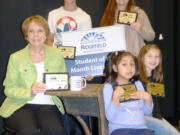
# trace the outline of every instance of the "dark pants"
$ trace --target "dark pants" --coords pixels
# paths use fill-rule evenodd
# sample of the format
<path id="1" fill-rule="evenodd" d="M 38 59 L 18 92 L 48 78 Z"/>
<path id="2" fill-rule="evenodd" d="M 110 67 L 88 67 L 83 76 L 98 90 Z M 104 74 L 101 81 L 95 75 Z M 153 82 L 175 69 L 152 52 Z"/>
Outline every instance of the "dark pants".
<path id="1" fill-rule="evenodd" d="M 152 130 L 148 129 L 118 129 L 114 131 L 110 134 L 113 135 L 154 135 L 154 132 Z"/>
<path id="2" fill-rule="evenodd" d="M 85 135 L 85 134 L 80 124 L 73 116 L 66 114 L 61 116 L 63 117 L 62 118 L 66 132 L 67 135 Z M 92 131 L 93 126 L 92 123 L 92 117 L 88 116 L 81 116 L 81 117 L 85 122 L 89 128 L 90 130 L 91 133 Z"/>
<path id="3" fill-rule="evenodd" d="M 61 114 L 58 110 L 55 105 L 32 105 L 28 104 L 18 110 L 12 115 L 8 118 L 5 119 L 5 123 L 7 127 L 12 129 L 15 130 L 16 134 L 17 135 L 65 135 L 66 133 L 61 121 Z"/>

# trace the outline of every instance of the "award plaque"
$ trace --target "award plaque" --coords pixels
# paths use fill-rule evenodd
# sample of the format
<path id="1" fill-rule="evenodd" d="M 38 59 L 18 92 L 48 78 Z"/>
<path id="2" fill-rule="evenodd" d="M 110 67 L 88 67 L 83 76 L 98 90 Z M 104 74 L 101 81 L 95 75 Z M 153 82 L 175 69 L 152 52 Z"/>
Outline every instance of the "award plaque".
<path id="1" fill-rule="evenodd" d="M 137 18 L 137 16 L 138 14 L 134 12 L 119 11 L 118 14 L 117 23 L 130 25 L 131 23 L 136 22 Z"/>
<path id="2" fill-rule="evenodd" d="M 125 92 L 123 96 L 120 98 L 120 102 L 122 102 L 132 100 L 130 96 L 130 94 L 134 93 L 135 91 L 136 93 L 136 86 L 134 84 L 131 84 L 127 85 L 121 85 L 119 86 L 123 88 Z M 118 87 L 118 86 L 117 85 L 117 87 Z"/>
<path id="3" fill-rule="evenodd" d="M 65 59 L 75 59 L 75 52 L 76 48 L 73 46 L 58 46 L 57 48 L 59 49 L 62 55 Z"/>
<path id="4" fill-rule="evenodd" d="M 44 78 L 44 82 L 46 85 L 46 90 L 68 90 L 69 88 L 69 82 L 68 84 L 69 80 L 69 76 L 68 73 L 44 73 L 44 77 L 43 80 Z"/>
<path id="5" fill-rule="evenodd" d="M 159 83 L 155 83 L 149 82 L 151 83 L 147 83 L 147 90 L 151 95 L 156 96 L 164 97 L 165 95 L 164 88 L 164 84 Z"/>

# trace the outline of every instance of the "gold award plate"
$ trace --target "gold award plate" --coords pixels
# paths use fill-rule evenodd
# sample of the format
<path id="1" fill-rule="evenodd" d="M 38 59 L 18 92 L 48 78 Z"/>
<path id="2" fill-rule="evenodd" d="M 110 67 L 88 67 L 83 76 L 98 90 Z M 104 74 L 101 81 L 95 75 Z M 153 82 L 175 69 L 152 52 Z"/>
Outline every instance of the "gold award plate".
<path id="1" fill-rule="evenodd" d="M 136 22 L 137 18 L 137 16 L 138 14 L 134 12 L 130 12 L 120 11 L 118 13 L 117 23 L 130 25 L 131 23 Z"/>
<path id="2" fill-rule="evenodd" d="M 73 46 L 58 46 L 57 48 L 59 49 L 62 55 L 65 59 L 75 59 L 75 52 L 76 48 Z"/>
<path id="3" fill-rule="evenodd" d="M 128 84 L 130 85 L 120 85 L 122 86 L 119 86 L 123 88 L 125 92 L 123 96 L 120 98 L 120 102 L 127 101 L 131 100 L 130 94 L 131 94 L 137 91 L 136 88 L 137 87 L 133 84 Z"/>
<path id="4" fill-rule="evenodd" d="M 147 83 L 147 90 L 151 95 L 156 96 L 164 97 L 165 95 L 164 88 L 164 84 L 158 83 L 154 83 L 150 82 L 152 83 Z"/>

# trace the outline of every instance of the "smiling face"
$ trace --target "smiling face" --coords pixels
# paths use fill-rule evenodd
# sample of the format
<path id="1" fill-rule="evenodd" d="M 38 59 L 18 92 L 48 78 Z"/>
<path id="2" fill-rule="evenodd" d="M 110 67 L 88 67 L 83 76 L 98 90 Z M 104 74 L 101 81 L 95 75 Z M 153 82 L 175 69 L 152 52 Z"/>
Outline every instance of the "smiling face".
<path id="1" fill-rule="evenodd" d="M 126 82 L 126 83 L 129 82 L 130 79 L 134 76 L 136 71 L 136 67 L 134 59 L 132 56 L 126 55 L 128 56 L 124 56 L 120 61 L 118 65 L 119 66 L 115 66 L 114 64 L 113 68 L 116 73 L 117 71 L 118 76 L 117 77 L 117 81 L 121 83 Z"/>
<path id="2" fill-rule="evenodd" d="M 153 70 L 159 65 L 160 61 L 160 54 L 159 50 L 158 50 L 154 48 L 153 48 L 149 50 L 148 51 L 144 56 L 144 64 L 147 72 L 150 73 L 151 73 L 152 69 Z"/>
<path id="3" fill-rule="evenodd" d="M 27 32 L 27 38 L 26 36 L 27 41 L 32 45 L 30 46 L 37 46 L 35 47 L 39 46 L 43 46 L 45 42 L 46 38 L 46 34 L 45 30 L 39 23 L 32 21 L 29 25 Z"/>

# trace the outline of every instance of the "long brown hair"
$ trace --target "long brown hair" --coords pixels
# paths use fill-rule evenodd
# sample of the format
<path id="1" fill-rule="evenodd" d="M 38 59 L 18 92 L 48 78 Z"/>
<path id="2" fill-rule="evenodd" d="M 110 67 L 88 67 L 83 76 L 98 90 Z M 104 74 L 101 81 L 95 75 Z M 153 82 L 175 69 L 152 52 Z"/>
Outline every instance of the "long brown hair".
<path id="1" fill-rule="evenodd" d="M 147 73 L 144 62 L 144 57 L 147 52 L 151 49 L 155 49 L 159 51 L 160 60 L 159 64 L 152 72 L 152 78 L 155 82 L 160 83 L 164 83 L 163 75 L 162 62 L 162 54 L 160 49 L 157 45 L 153 44 L 150 44 L 146 45 L 142 48 L 141 49 L 138 56 L 138 60 L 140 72 L 140 76 L 141 80 L 145 82 L 149 82 L 148 78 Z"/>
<path id="2" fill-rule="evenodd" d="M 130 52 L 120 51 L 118 52 L 113 52 L 107 56 L 107 60 L 106 71 L 106 81 L 112 84 L 115 84 L 116 83 L 116 79 L 118 75 L 118 73 L 116 72 L 114 72 L 113 68 L 113 64 L 114 65 L 118 67 L 119 64 L 123 57 L 127 56 L 131 56 L 133 59 L 135 63 L 135 69 L 137 74 L 138 70 L 138 63 L 136 57 L 131 54 Z"/>
<path id="3" fill-rule="evenodd" d="M 100 26 L 109 26 L 113 25 L 115 18 L 115 13 L 117 9 L 117 7 L 116 0 L 109 0 L 104 12 L 100 22 Z M 135 3 L 134 0 L 129 0 L 128 5 L 127 3 L 126 11 L 131 11 L 131 9 L 134 5 L 135 7 Z"/>

